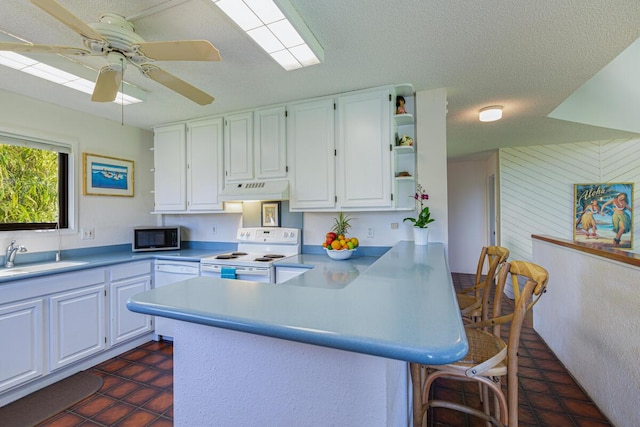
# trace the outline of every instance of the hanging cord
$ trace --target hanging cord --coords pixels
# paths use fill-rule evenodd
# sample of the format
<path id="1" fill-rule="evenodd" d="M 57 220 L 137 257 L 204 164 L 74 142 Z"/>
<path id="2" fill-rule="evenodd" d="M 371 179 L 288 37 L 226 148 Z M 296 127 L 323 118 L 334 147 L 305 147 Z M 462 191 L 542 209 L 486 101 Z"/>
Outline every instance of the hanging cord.
<path id="1" fill-rule="evenodd" d="M 122 78 L 121 81 L 121 126 L 124 126 L 124 78 Z M 121 63 L 121 68 L 123 75 L 124 73 L 124 69 L 125 65 L 124 62 L 124 58 L 120 57 Z"/>

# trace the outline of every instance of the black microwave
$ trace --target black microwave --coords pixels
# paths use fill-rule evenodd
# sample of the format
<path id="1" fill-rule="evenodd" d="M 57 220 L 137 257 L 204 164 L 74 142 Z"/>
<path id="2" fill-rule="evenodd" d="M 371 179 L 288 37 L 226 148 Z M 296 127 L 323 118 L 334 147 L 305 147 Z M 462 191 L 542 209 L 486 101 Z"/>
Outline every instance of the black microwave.
<path id="1" fill-rule="evenodd" d="M 148 227 L 135 227 L 133 233 L 132 251 L 136 252 L 145 251 L 175 250 L 179 250 L 181 241 L 180 234 L 180 227 L 172 226 L 158 227 L 150 226 Z"/>

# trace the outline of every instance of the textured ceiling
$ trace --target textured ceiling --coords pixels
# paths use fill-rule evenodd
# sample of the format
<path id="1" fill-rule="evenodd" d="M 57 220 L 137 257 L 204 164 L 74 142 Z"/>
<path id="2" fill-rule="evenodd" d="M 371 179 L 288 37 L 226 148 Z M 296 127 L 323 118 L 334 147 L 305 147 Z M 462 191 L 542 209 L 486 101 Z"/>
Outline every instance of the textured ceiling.
<path id="1" fill-rule="evenodd" d="M 125 80 L 148 91 L 146 102 L 125 107 L 124 124 L 150 129 L 153 125 L 393 83 L 411 83 L 417 91 L 445 87 L 448 91 L 447 137 L 449 158 L 469 158 L 502 147 L 607 139 L 637 135 L 633 133 L 546 117 L 556 107 L 640 37 L 640 2 L 636 0 L 427 0 L 290 0 L 325 50 L 325 61 L 318 66 L 287 72 L 269 58 L 208 0 L 57 0 L 85 22 L 96 22 L 103 11 L 131 17 L 139 34 L 147 41 L 203 39 L 211 41 L 223 55 L 221 63 L 161 62 L 158 66 L 216 97 L 214 104 L 202 107 L 142 76 L 131 66 L 125 73 Z M 82 47 L 79 36 L 27 0 L 3 0 L 0 6 L 0 30 L 37 43 Z M 90 103 L 89 96 L 0 66 L 0 88 L 116 121 L 121 121 L 121 107 L 112 103 Z M 504 105 L 504 119 L 494 123 L 477 122 L 477 110 L 492 103 Z M 34 58 L 71 71 L 81 66 L 54 55 L 33 55 Z M 98 70 L 104 63 L 101 58 L 88 58 L 81 63 Z"/>

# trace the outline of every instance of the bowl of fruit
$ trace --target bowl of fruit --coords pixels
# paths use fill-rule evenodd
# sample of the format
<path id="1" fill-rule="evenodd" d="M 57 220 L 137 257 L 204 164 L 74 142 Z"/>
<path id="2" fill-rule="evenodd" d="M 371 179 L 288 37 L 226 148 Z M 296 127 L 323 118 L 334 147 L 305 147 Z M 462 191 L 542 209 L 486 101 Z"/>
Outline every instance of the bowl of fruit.
<path id="1" fill-rule="evenodd" d="M 346 233 L 350 227 L 349 221 L 352 219 L 340 212 L 338 216 L 334 220 L 334 224 L 332 230 L 325 235 L 325 240 L 322 245 L 330 258 L 337 260 L 344 260 L 350 258 L 360 243 L 356 237 L 346 237 Z"/>

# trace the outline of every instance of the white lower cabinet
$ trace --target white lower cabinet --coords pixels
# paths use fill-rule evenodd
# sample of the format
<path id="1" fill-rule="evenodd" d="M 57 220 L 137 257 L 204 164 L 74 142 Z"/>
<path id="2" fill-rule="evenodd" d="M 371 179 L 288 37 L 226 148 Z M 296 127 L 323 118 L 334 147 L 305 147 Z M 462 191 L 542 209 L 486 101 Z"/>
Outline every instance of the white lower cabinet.
<path id="1" fill-rule="evenodd" d="M 104 268 L 96 268 L 4 283 L 0 287 L 0 337 L 2 341 L 0 355 L 0 407 L 12 400 L 11 396 L 21 397 L 38 389 L 35 384 L 47 385 L 51 374 L 60 378 L 86 368 L 91 361 L 101 362 L 105 357 L 102 353 L 118 354 L 118 347 L 128 351 L 137 340 L 153 330 L 151 316 L 130 312 L 126 307 L 127 300 L 133 295 L 151 289 L 152 260 L 118 264 Z"/>
<path id="2" fill-rule="evenodd" d="M 133 263 L 111 268 L 111 280 L 109 286 L 110 317 L 109 340 L 109 345 L 115 345 L 148 332 L 152 330 L 152 316 L 129 311 L 126 306 L 128 299 L 134 295 L 151 289 L 151 262 L 142 262 L 140 263 Z"/>
<path id="3" fill-rule="evenodd" d="M 24 301 L 0 305 L 0 336 L 3 342 L 3 349 L 0 353 L 0 392 L 40 376 L 44 373 L 43 346 L 44 332 L 43 313 L 44 301 L 43 297 Z"/>
<path id="4" fill-rule="evenodd" d="M 106 349 L 105 324 L 105 292 L 104 283 L 95 285 L 80 289 L 59 293 L 50 297 L 49 317 L 50 327 L 50 369 L 55 370 Z"/>

